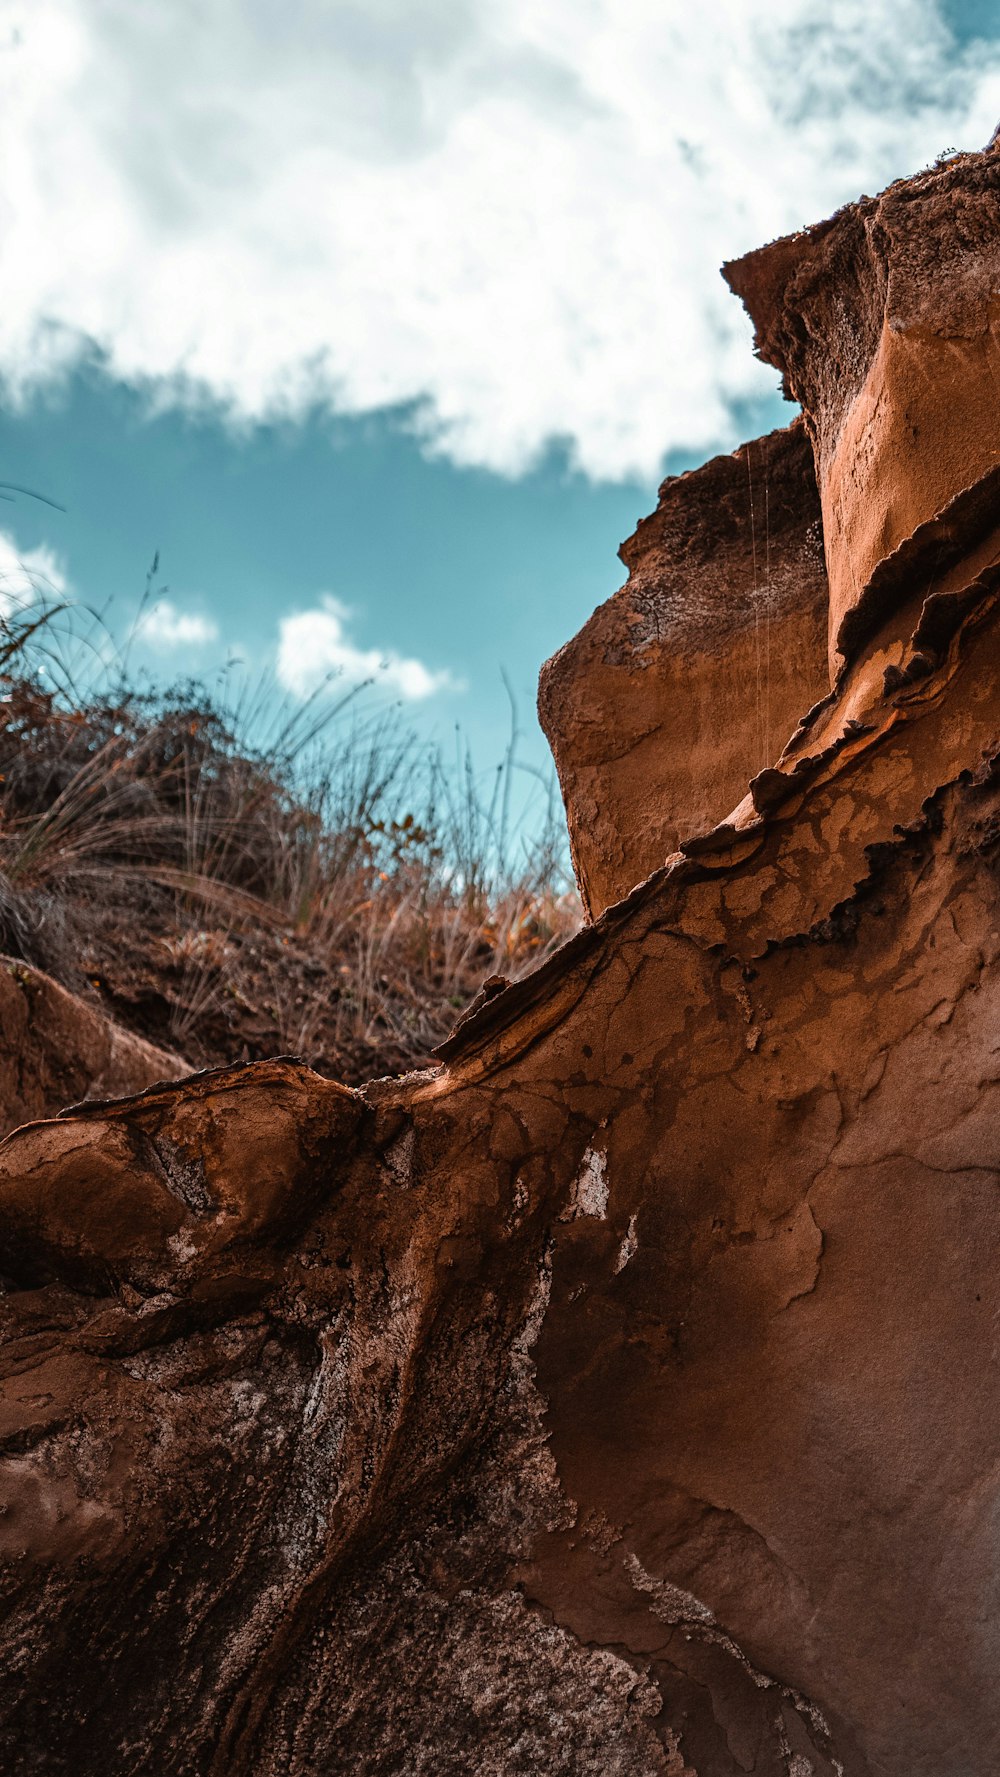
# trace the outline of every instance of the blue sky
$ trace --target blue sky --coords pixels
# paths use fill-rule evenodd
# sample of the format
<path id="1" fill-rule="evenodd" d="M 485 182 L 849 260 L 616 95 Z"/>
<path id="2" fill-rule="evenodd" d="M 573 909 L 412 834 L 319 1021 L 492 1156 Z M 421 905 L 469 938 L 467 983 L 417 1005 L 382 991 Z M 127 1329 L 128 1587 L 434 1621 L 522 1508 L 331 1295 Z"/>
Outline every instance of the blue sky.
<path id="1" fill-rule="evenodd" d="M 753 360 L 746 323 L 716 274 L 721 259 L 809 221 L 954 147 L 981 146 L 1000 115 L 1000 8 L 994 4 L 710 0 L 698 10 L 640 0 L 409 0 L 224 0 L 139 9 L 127 0 L 5 0 L 0 9 L 0 289 L 0 478 L 34 485 L 67 508 L 63 514 L 25 499 L 0 506 L 0 591 L 42 576 L 129 630 L 155 550 L 162 568 L 133 658 L 160 679 L 213 669 L 235 652 L 299 697 L 331 665 L 343 684 L 372 672 L 417 728 L 448 741 L 457 722 L 485 768 L 504 747 L 508 718 L 501 666 L 518 694 L 528 758 L 543 757 L 532 709 L 538 666 L 622 580 L 616 547 L 653 503 L 658 479 L 783 420 L 772 374 Z"/>
<path id="2" fill-rule="evenodd" d="M 406 718 L 449 743 L 456 722 L 486 765 L 506 743 L 509 713 L 501 666 L 515 689 L 523 728 L 531 732 L 537 667 L 623 578 L 615 547 L 656 495 L 651 482 L 592 483 L 557 460 L 518 479 L 429 459 L 395 421 L 384 417 L 344 420 L 315 415 L 301 422 L 257 426 L 238 438 L 210 418 L 196 419 L 174 410 L 150 420 L 142 398 L 101 376 L 78 374 L 58 396 L 33 401 L 25 413 L 0 414 L 0 463 L 5 474 L 51 495 L 67 507 L 64 515 L 24 498 L 0 509 L 0 519 L 27 553 L 53 546 L 81 596 L 104 608 L 114 629 L 128 628 L 155 551 L 171 605 L 219 626 L 216 643 L 134 648 L 134 659 L 161 676 L 209 665 L 238 648 L 255 671 L 274 664 L 281 618 L 314 609 L 326 592 L 350 608 L 345 630 L 360 649 L 388 647 L 449 675 L 454 684 L 418 702 L 404 702 Z"/>

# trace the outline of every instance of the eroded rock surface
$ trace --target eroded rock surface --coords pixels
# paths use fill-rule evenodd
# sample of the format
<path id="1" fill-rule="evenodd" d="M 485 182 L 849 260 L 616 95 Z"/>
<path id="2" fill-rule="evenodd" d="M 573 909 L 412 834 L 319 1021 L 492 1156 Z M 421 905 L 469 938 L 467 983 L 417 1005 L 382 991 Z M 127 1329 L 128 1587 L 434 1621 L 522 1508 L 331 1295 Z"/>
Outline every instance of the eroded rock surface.
<path id="1" fill-rule="evenodd" d="M 925 444 L 956 466 L 933 500 L 913 490 L 910 531 L 857 573 L 878 590 L 849 646 L 840 623 L 836 686 L 720 820 L 526 980 L 486 1001 L 443 1048 L 438 1069 L 349 1092 L 289 1060 L 211 1074 L 19 1130 L 0 1150 L 0 1219 L 9 1284 L 2 1308 L 0 1761 L 4 1770 L 117 1774 L 608 1773 L 698 1777 L 992 1777 L 1000 1765 L 997 1701 L 1000 1249 L 1000 554 L 981 515 L 986 455 L 949 450 L 947 402 Z M 911 183 L 916 197 L 934 180 L 975 213 L 996 161 L 972 155 Z M 860 302 L 879 309 L 879 260 L 851 259 Z M 941 206 L 912 205 L 908 252 L 919 259 Z M 819 358 L 838 310 L 832 296 L 802 330 Z M 813 235 L 767 250 L 786 270 Z M 868 480 L 877 487 L 886 432 L 874 429 Z M 928 335 L 928 375 L 940 373 L 938 337 Z M 997 427 L 991 388 L 973 393 Z"/>
<path id="2" fill-rule="evenodd" d="M 876 621 L 901 580 L 910 584 L 917 560 L 908 545 L 917 540 L 925 561 L 947 566 L 955 549 L 963 560 L 995 531 L 998 486 L 996 396 L 1000 371 L 1000 158 L 996 151 L 960 157 L 848 207 L 829 221 L 760 250 L 724 268 L 730 285 L 743 298 L 756 324 L 758 353 L 782 371 L 789 394 L 802 403 L 816 455 L 830 583 L 830 659 L 834 672 Z"/>

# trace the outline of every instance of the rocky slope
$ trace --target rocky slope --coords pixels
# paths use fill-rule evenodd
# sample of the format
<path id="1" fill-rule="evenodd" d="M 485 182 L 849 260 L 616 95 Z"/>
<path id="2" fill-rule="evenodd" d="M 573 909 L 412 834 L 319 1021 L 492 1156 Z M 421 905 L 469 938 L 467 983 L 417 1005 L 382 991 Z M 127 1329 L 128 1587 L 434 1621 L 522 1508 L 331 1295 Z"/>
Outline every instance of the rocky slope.
<path id="1" fill-rule="evenodd" d="M 572 800 L 599 794 L 601 830 L 575 845 L 600 918 L 516 987 L 486 993 L 425 1072 L 349 1090 L 289 1061 L 226 1069 L 21 1129 L 0 1148 L 4 1254 L 0 1742 L 5 1770 L 89 1773 L 657 1773 L 677 1777 L 991 1777 L 1000 1764 L 997 1570 L 1000 993 L 1000 543 L 992 496 L 999 451 L 991 364 L 1000 156 L 961 156 L 731 269 L 768 355 L 803 402 L 824 516 L 834 683 L 816 698 L 816 646 L 787 661 L 779 709 L 795 731 L 761 768 L 756 746 L 726 753 L 728 725 L 755 734 L 756 702 L 737 703 L 754 606 L 734 488 L 750 453 L 700 474 L 729 495 L 706 500 L 693 580 L 714 624 L 710 647 L 686 621 L 676 537 L 698 503 L 697 476 L 662 497 L 649 566 L 703 711 L 717 669 L 728 716 L 702 728 L 685 712 L 668 641 L 629 650 L 629 591 L 548 674 L 548 689 L 579 713 L 591 670 L 607 707 L 642 674 L 647 719 L 698 740 L 715 776 L 704 794 L 652 744 L 648 794 L 666 807 L 646 835 L 624 807 L 637 791 L 584 735 L 559 761 Z M 791 568 L 778 619 L 816 638 L 817 567 L 805 553 L 798 608 Z M 781 560 L 796 562 L 802 508 L 790 502 Z M 714 589 L 711 535 L 720 505 L 729 515 Z M 677 830 L 681 849 L 649 875 L 652 853 Z"/>

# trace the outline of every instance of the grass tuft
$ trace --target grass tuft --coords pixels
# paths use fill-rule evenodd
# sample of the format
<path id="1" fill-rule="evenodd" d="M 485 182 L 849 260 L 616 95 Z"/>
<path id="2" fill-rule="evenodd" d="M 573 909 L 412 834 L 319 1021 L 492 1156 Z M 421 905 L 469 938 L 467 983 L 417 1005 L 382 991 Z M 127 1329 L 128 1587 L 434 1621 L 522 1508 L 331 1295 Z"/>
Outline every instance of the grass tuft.
<path id="1" fill-rule="evenodd" d="M 0 947 L 102 1001 L 122 1023 L 180 1051 L 192 1066 L 291 1051 L 348 1081 L 421 1064 L 489 974 L 519 977 L 575 930 L 581 913 L 565 865 L 563 824 L 552 782 L 536 784 L 536 807 L 519 821 L 512 814 L 523 788 L 513 699 L 511 744 L 485 790 L 466 751 L 449 764 L 409 733 L 396 713 L 366 712 L 363 690 L 289 705 L 265 683 L 221 695 L 194 681 L 165 692 L 137 688 L 94 626 L 85 634 L 60 608 L 31 604 L 0 624 Z"/>

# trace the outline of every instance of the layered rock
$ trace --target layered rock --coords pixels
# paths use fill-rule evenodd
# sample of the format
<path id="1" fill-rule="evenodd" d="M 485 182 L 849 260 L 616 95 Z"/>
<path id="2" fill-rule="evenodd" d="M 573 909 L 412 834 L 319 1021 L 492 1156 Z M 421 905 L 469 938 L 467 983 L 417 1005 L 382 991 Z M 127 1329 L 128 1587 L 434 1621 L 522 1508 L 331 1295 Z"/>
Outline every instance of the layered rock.
<path id="1" fill-rule="evenodd" d="M 750 778 L 777 756 L 805 710 L 828 691 L 826 648 L 828 602 L 819 507 L 811 448 L 801 422 L 663 483 L 657 510 L 620 549 L 629 581 L 541 671 L 538 708 L 560 776 L 576 873 L 586 911 L 593 918 L 661 866 L 682 840 L 716 824 L 742 799 Z"/>
<path id="2" fill-rule="evenodd" d="M 816 455 L 830 584 L 830 662 L 834 673 L 894 600 L 911 587 L 916 564 L 912 542 L 939 574 L 980 544 L 993 555 L 1000 476 L 997 460 L 996 392 L 1000 375 L 1000 159 L 995 150 L 977 157 L 960 156 L 845 209 L 829 221 L 728 264 L 724 273 L 756 321 L 758 353 L 782 371 L 787 393 L 802 403 Z"/>
<path id="3" fill-rule="evenodd" d="M 434 1071 L 349 1092 L 289 1060 L 222 1072 L 22 1129 L 0 1149 L 0 1222 L 10 1283 L 3 1301 L 1 1748 L 4 1769 L 117 1773 L 549 1772 L 711 1777 L 991 1777 L 1000 1764 L 995 1523 L 1000 1493 L 1000 1402 L 992 1350 L 999 1309 L 1000 948 L 1000 562 L 989 554 L 978 496 L 990 473 L 958 452 L 931 517 L 919 488 L 882 597 L 870 597 L 829 694 L 736 805 L 524 982 L 490 998 L 455 1031 Z M 989 157 L 964 157 L 939 173 L 957 209 L 985 189 Z M 786 305 L 796 243 L 776 245 Z M 950 551 L 943 575 L 929 577 L 929 538 Z M 915 236 L 940 213 L 919 203 L 907 212 Z M 828 349 L 822 327 L 802 322 L 817 359 Z M 877 428 L 870 480 L 883 473 Z"/>

